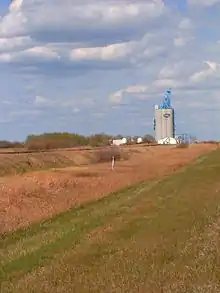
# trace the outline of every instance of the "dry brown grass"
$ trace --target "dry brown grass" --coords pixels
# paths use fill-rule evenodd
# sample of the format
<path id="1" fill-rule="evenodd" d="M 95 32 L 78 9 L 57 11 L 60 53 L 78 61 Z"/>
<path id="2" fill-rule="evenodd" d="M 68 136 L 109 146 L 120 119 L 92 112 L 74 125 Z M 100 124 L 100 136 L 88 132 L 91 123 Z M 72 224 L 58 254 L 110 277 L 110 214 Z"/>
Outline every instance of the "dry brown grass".
<path id="1" fill-rule="evenodd" d="M 75 163 L 74 159 L 72 159 L 58 152 L 53 152 L 55 153 L 50 152 L 52 153 L 46 153 L 24 154 L 0 154 L 0 176 L 17 174 L 21 174 L 30 171 L 45 169 L 56 167 L 64 167 L 74 165 Z"/>
<path id="2" fill-rule="evenodd" d="M 101 163 L 111 161 L 112 156 L 115 156 L 116 160 L 121 160 L 128 159 L 128 151 L 118 148 L 108 147 L 97 150 L 84 151 L 82 150 L 78 151 L 73 149 L 74 150 L 60 150 L 47 152 L 31 153 L 8 154 L 0 153 L 0 176 L 13 175 L 26 173 L 31 171 L 51 169 L 52 168 L 61 168 L 86 165 L 94 163 Z"/>
<path id="3" fill-rule="evenodd" d="M 26 226 L 33 222 L 45 219 L 70 208 L 77 205 L 103 197 L 126 186 L 145 180 L 166 175 L 185 165 L 200 155 L 215 149 L 215 145 L 195 145 L 188 148 L 179 150 L 174 147 L 158 147 L 138 148 L 141 152 L 133 153 L 128 160 L 116 161 L 115 170 L 111 171 L 111 162 L 97 164 L 93 164 L 81 167 L 77 166 L 40 171 L 33 172 L 17 176 L 9 176 L 0 178 L 0 227 L 1 231 L 7 231 L 16 229 L 20 227 Z M 66 160 L 75 159 L 75 153 L 67 152 L 60 152 L 60 156 L 66 156 Z M 85 153 L 81 152 L 79 156 L 88 156 L 90 161 L 93 157 L 95 153 Z"/>

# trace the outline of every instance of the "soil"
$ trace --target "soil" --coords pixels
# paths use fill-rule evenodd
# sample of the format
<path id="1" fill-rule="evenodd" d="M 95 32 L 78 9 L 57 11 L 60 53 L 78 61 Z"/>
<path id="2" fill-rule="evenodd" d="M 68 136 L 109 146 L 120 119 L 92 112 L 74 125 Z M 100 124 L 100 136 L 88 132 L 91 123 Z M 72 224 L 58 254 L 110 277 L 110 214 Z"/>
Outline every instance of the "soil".
<path id="1" fill-rule="evenodd" d="M 18 175 L 0 177 L 0 233 L 8 232 L 27 226 L 31 223 L 49 218 L 59 213 L 86 202 L 98 199 L 127 186 L 137 183 L 141 181 L 166 175 L 184 166 L 197 157 L 213 150 L 217 147 L 215 144 L 197 144 L 184 149 L 169 146 L 145 147 L 132 147 L 128 149 L 131 155 L 128 160 L 120 161 L 116 161 L 114 170 L 111 169 L 111 162 L 99 164 L 93 164 L 85 166 L 75 166 L 59 168 L 55 168 L 48 170 L 34 171 Z M 83 161 L 83 157 L 79 160 Z"/>

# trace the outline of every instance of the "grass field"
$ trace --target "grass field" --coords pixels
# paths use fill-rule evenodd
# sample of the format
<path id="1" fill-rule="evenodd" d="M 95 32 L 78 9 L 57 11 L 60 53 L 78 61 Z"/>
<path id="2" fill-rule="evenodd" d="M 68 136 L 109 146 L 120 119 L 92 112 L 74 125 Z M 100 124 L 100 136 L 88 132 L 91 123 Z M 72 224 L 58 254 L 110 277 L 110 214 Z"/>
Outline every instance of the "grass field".
<path id="1" fill-rule="evenodd" d="M 220 170 L 220 151 L 216 150 L 209 155 L 203 156 L 187 167 L 163 179 L 145 182 L 110 195 L 98 201 L 90 203 L 62 214 L 39 224 L 31 225 L 27 230 L 21 230 L 2 236 L 0 244 L 0 255 L 1 269 L 0 274 L 1 292 L 29 292 L 75 292 L 79 293 L 84 292 L 98 293 L 105 292 L 181 293 L 220 292 Z"/>

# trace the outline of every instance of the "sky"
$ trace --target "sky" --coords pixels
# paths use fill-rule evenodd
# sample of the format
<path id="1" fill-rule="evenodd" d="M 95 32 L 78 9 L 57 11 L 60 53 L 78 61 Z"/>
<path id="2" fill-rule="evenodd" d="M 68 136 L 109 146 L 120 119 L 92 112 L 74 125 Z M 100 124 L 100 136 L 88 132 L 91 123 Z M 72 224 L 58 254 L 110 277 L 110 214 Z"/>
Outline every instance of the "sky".
<path id="1" fill-rule="evenodd" d="M 162 102 L 164 92 L 167 88 L 172 87 L 172 104 L 175 109 L 177 134 L 187 133 L 201 140 L 220 139 L 220 17 L 220 0 L 112 0 L 20 0 L 12 1 L 0 0 L 0 85 L 1 89 L 0 126 L 0 139 L 15 140 L 24 140 L 27 135 L 48 132 L 75 132 L 87 135 L 104 132 L 111 134 L 136 135 L 153 134 L 154 105 Z"/>

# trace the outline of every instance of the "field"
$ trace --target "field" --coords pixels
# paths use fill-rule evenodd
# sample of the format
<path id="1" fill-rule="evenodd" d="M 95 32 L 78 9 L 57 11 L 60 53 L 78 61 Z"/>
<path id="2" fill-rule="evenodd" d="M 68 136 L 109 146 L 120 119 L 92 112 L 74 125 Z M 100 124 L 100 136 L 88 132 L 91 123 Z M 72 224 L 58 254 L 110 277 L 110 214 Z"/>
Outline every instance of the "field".
<path id="1" fill-rule="evenodd" d="M 0 202 L 0 233 L 10 231 L 28 225 L 32 222 L 42 220 L 64 211 L 74 206 L 93 200 L 98 199 L 122 188 L 148 179 L 168 174 L 185 165 L 196 157 L 217 147 L 214 145 L 193 145 L 188 149 L 178 149 L 174 147 L 132 147 L 121 150 L 127 160 L 116 161 L 115 171 L 111 171 L 111 162 L 101 163 L 96 163 L 97 159 L 95 153 L 96 152 L 84 151 L 58 151 L 46 153 L 27 154 L 1 155 L 0 166 Z"/>
<path id="2" fill-rule="evenodd" d="M 149 292 L 153 293 L 168 292 L 220 292 L 220 260 L 219 255 L 220 233 L 220 196 L 220 150 L 216 149 L 216 144 L 193 145 L 186 149 L 180 149 L 173 147 L 147 147 L 126 149 L 129 155 L 126 160 L 116 162 L 115 170 L 112 171 L 110 162 L 99 164 L 90 164 L 82 159 L 93 158 L 93 154 L 59 153 L 60 157 L 65 157 L 73 162 L 80 154 L 81 158 L 77 163 L 46 170 L 50 164 L 44 166 L 44 170 L 28 172 L 18 175 L 6 175 L 1 178 L 0 206 L 3 211 L 0 215 L 1 231 L 0 254 L 1 268 L 0 272 L 1 292 Z"/>

